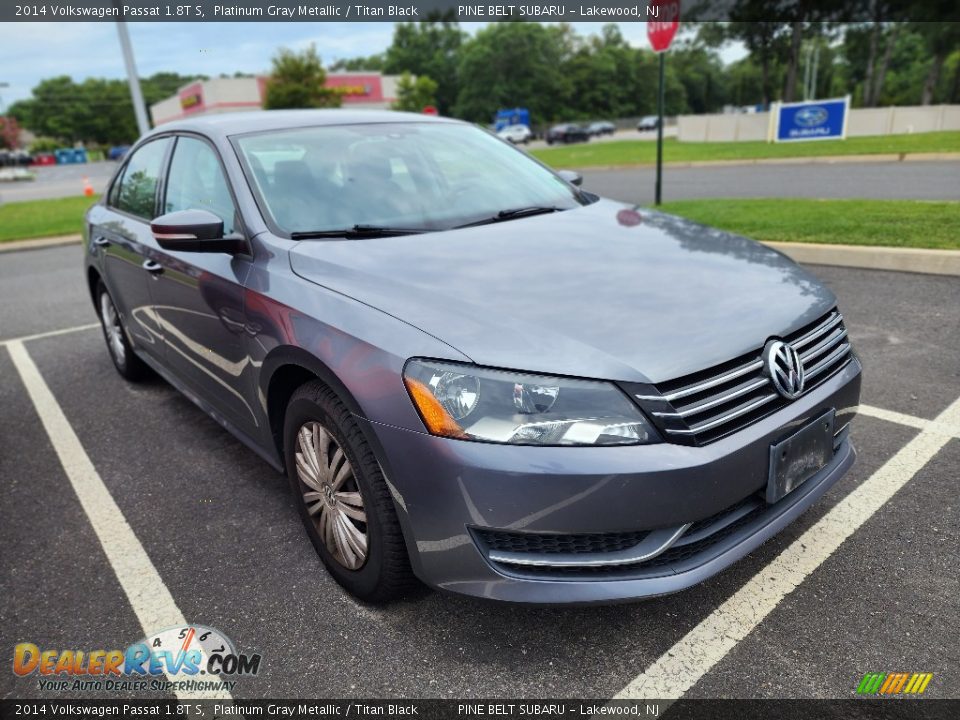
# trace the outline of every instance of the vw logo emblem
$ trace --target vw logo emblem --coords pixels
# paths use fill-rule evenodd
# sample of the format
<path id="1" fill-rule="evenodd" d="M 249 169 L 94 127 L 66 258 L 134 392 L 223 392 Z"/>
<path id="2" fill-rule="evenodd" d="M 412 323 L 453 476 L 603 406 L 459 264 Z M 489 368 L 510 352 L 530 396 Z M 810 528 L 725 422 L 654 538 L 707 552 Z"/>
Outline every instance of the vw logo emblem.
<path id="1" fill-rule="evenodd" d="M 797 398 L 803 393 L 805 381 L 804 369 L 798 353 L 790 344 L 777 340 L 772 340 L 766 344 L 763 355 L 764 369 L 778 392 L 784 397 L 791 400 Z"/>

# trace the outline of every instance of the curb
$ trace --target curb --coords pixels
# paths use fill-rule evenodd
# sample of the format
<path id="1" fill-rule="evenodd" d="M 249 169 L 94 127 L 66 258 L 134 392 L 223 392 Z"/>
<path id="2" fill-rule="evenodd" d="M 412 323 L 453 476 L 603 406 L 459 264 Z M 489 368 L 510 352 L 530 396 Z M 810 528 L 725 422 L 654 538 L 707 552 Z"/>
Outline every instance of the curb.
<path id="1" fill-rule="evenodd" d="M 79 243 L 83 240 L 81 234 L 72 235 L 31 239 L 6 242 L 0 243 L 0 254 L 7 252 L 48 248 L 71 244 Z"/>
<path id="2" fill-rule="evenodd" d="M 801 157 L 765 158 L 702 161 L 664 162 L 664 168 L 697 168 L 778 165 L 822 164 L 906 162 L 960 161 L 960 153 L 887 153 L 885 154 L 843 155 Z M 570 169 L 587 172 L 595 172 L 655 168 L 655 163 L 638 163 L 623 165 L 575 166 Z"/>
<path id="3" fill-rule="evenodd" d="M 838 266 L 874 270 L 880 270 L 954 276 L 960 277 L 960 250 L 923 249 L 907 248 L 776 242 L 771 241 L 762 243 L 781 252 L 796 261 L 802 263 Z M 57 237 L 8 242 L 0 244 L 0 253 L 54 247 L 78 243 L 83 239 L 79 234 Z"/>
<path id="4" fill-rule="evenodd" d="M 808 243 L 764 242 L 765 245 L 782 252 L 797 262 L 855 268 L 953 276 L 960 276 L 960 251 L 950 250 L 838 245 Z"/>

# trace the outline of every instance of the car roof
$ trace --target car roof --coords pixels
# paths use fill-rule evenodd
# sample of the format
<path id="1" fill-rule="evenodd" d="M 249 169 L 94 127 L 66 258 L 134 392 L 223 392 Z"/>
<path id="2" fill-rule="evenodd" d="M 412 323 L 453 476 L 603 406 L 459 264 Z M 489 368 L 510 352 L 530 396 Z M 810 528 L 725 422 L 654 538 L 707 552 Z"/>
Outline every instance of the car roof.
<path id="1" fill-rule="evenodd" d="M 416 122 L 465 124 L 458 120 L 422 114 L 380 110 L 322 109 L 318 110 L 268 110 L 221 113 L 179 120 L 159 125 L 149 135 L 175 131 L 191 131 L 214 137 L 225 137 L 245 133 L 306 127 L 390 123 L 411 123 Z"/>

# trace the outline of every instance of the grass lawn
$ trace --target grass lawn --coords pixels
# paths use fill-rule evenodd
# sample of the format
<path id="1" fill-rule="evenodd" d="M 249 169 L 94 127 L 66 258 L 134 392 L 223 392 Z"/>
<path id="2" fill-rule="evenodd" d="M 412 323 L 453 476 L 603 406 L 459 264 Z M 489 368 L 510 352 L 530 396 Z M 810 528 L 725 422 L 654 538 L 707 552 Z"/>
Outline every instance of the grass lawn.
<path id="1" fill-rule="evenodd" d="M 79 196 L 66 198 L 17 202 L 0 205 L 0 242 L 42 237 L 79 234 L 82 230 L 84 212 L 98 199 Z"/>
<path id="2" fill-rule="evenodd" d="M 760 240 L 921 248 L 960 249 L 960 202 L 880 200 L 751 199 L 710 199 L 666 202 L 662 207 L 664 211 Z"/>
<path id="3" fill-rule="evenodd" d="M 952 249 L 960 249 L 960 202 L 879 200 L 745 199 L 709 199 L 667 202 L 661 207 L 666 211 L 759 240 Z M 96 198 L 72 197 L 59 199 L 30 201 L 0 205 L 0 242 L 41 237 L 75 234 L 81 231 L 83 214 Z"/>
<path id="4" fill-rule="evenodd" d="M 960 131 L 850 138 L 846 140 L 782 143 L 750 142 L 680 142 L 675 139 L 664 139 L 664 163 L 710 161 L 871 154 L 960 152 Z M 656 159 L 656 142 L 641 140 L 625 140 L 621 141 L 583 143 L 576 145 L 535 150 L 531 153 L 542 161 L 556 168 L 653 164 Z"/>

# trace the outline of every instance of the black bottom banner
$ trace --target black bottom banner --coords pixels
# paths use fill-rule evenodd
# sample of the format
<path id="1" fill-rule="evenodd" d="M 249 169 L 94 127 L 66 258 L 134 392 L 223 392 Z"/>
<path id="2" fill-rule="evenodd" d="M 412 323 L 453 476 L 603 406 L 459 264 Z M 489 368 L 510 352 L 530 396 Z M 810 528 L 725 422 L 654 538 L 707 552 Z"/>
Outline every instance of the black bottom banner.
<path id="1" fill-rule="evenodd" d="M 904 718 L 908 720 L 954 720 L 960 716 L 960 700 L 863 698 L 838 700 L 583 700 L 247 700 L 21 700 L 0 700 L 0 718 L 95 718 L 108 717 L 131 718 L 147 717 L 176 718 L 350 718 L 424 718 L 445 720 L 455 718 L 499 718 L 505 720 L 520 718 L 667 718 L 671 720 L 794 720 L 806 720 L 874 718 Z"/>

